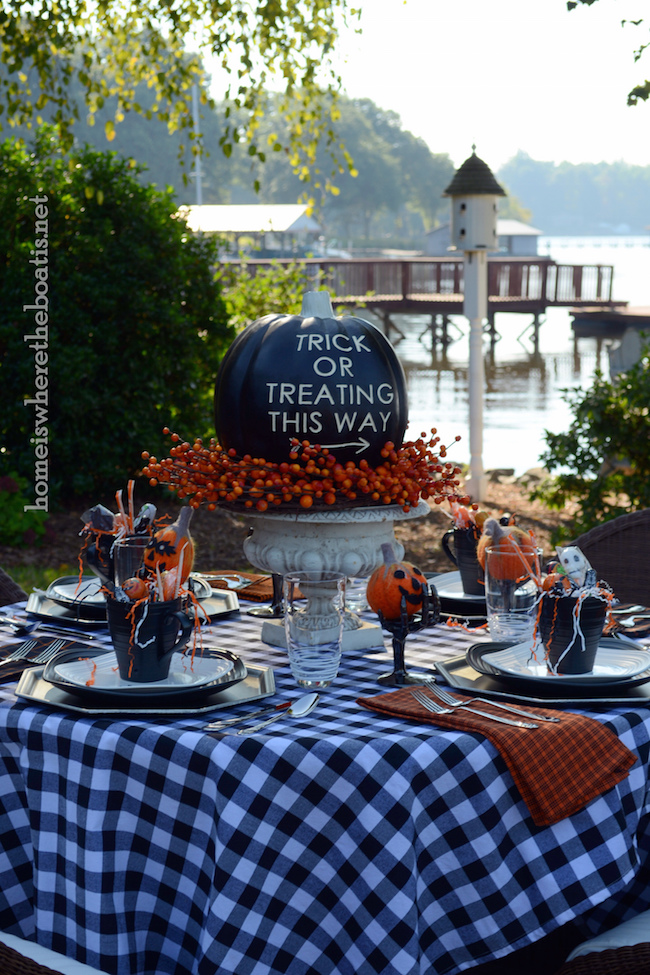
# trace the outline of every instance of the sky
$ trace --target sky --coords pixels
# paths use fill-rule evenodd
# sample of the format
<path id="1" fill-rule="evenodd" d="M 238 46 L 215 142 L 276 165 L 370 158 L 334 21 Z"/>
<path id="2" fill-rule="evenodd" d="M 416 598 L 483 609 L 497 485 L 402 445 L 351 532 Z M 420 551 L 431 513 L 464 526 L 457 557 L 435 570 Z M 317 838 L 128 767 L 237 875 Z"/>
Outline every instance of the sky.
<path id="1" fill-rule="evenodd" d="M 337 67 L 343 79 L 343 92 L 353 98 L 370 97 L 379 107 L 399 113 L 403 128 L 423 138 L 433 152 L 447 153 L 457 167 L 471 154 L 473 143 L 479 156 L 495 171 L 521 150 L 537 160 L 574 163 L 624 160 L 633 164 L 650 165 L 650 103 L 627 107 L 627 91 L 650 76 L 650 48 L 636 65 L 633 51 L 650 36 L 650 16 L 642 27 L 621 26 L 621 19 L 636 19 L 648 13 L 647 0 L 604 0 L 568 11 L 564 0 L 350 0 L 352 6 L 361 6 L 361 35 L 343 27 L 339 40 Z"/>

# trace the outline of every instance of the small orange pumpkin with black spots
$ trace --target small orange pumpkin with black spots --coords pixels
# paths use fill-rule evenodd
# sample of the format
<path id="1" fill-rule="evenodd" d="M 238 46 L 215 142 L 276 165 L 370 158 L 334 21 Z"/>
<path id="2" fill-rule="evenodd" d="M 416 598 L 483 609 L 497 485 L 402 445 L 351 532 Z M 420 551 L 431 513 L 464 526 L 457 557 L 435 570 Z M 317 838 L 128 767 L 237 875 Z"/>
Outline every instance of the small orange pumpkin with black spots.
<path id="1" fill-rule="evenodd" d="M 180 566 L 180 585 L 184 583 L 191 571 L 194 558 L 194 547 L 192 539 L 189 533 L 189 522 L 193 512 L 191 507 L 183 507 L 176 522 L 160 529 L 153 534 L 150 544 L 146 548 L 143 561 L 146 568 L 156 575 L 157 569 L 162 573 Z"/>
<path id="2" fill-rule="evenodd" d="M 409 562 L 396 560 L 391 544 L 382 544 L 382 552 L 385 562 L 374 570 L 368 581 L 367 588 L 367 602 L 371 609 L 388 620 L 399 619 L 401 615 L 404 601 L 407 615 L 412 615 L 421 610 L 423 603 L 423 588 L 426 584 L 426 578 L 420 570 Z"/>

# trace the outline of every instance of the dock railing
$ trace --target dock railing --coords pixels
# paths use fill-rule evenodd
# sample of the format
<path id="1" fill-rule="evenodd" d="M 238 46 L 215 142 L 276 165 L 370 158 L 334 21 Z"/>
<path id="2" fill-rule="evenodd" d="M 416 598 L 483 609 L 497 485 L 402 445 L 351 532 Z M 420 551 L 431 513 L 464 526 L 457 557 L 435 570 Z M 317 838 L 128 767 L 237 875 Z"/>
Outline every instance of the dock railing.
<path id="1" fill-rule="evenodd" d="M 307 258 L 268 260 L 246 259 L 245 263 L 252 275 L 258 267 L 299 263 L 304 266 L 308 278 L 331 289 L 337 303 L 352 305 L 368 301 L 371 295 L 373 305 L 383 305 L 397 311 L 399 306 L 411 309 L 420 305 L 461 305 L 463 292 L 463 258 L 423 257 L 407 259 L 329 259 Z M 546 258 L 511 258 L 493 257 L 488 260 L 488 297 L 493 306 L 503 306 L 503 310 L 518 310 L 523 307 L 570 306 L 612 304 L 613 265 L 563 265 Z"/>

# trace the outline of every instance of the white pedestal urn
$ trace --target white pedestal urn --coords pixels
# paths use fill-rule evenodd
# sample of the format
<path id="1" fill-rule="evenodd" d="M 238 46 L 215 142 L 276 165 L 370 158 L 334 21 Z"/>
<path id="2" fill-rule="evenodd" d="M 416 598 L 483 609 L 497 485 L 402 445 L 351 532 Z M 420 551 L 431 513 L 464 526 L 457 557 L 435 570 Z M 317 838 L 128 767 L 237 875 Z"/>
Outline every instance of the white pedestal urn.
<path id="1" fill-rule="evenodd" d="M 404 511 L 401 507 L 393 505 L 369 507 L 334 508 L 301 512 L 248 512 L 252 527 L 251 533 L 244 541 L 244 551 L 251 564 L 264 571 L 283 575 L 296 571 L 337 571 L 349 576 L 368 577 L 383 560 L 381 548 L 383 543 L 391 543 L 398 559 L 404 558 L 404 548 L 395 540 L 394 523 L 422 517 L 430 512 L 428 504 L 421 500 L 417 507 Z M 361 620 L 356 614 L 346 611 L 343 638 L 343 649 L 364 649 L 383 646 L 382 627 Z M 262 640 L 270 645 L 286 647 L 283 621 L 265 620 L 262 631 Z"/>

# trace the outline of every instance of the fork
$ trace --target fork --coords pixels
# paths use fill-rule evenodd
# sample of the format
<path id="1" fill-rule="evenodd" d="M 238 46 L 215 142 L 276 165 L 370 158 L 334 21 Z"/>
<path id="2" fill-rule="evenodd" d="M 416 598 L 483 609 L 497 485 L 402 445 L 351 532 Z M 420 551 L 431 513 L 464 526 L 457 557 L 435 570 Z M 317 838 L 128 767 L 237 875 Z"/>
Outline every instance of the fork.
<path id="1" fill-rule="evenodd" d="M 31 664 L 38 664 L 47 662 L 64 646 L 67 641 L 62 639 L 55 640 L 46 647 L 35 657 L 28 662 Z M 13 662 L 27 658 L 32 650 L 37 646 L 38 640 L 30 640 L 23 644 L 7 657 L 0 662 L 0 666 Z"/>
<path id="2" fill-rule="evenodd" d="M 0 666 L 28 657 L 30 652 L 36 647 L 38 640 L 32 639 L 23 643 L 4 659 L 0 661 Z"/>
<path id="3" fill-rule="evenodd" d="M 410 689 L 411 695 L 430 712 L 438 714 L 453 714 L 457 708 L 446 708 L 440 703 L 427 696 L 423 689 L 415 687 Z M 470 707 L 465 705 L 459 705 L 464 709 L 474 714 L 492 721 L 516 727 L 528 729 L 534 729 L 538 728 L 538 724 L 514 720 L 508 718 L 487 713 Z"/>
<path id="4" fill-rule="evenodd" d="M 54 641 L 49 645 L 37 656 L 29 662 L 38 664 L 49 662 L 56 654 L 68 641 L 64 639 L 59 639 Z"/>
<path id="5" fill-rule="evenodd" d="M 486 703 L 485 699 L 478 697 L 467 699 L 460 701 L 447 691 L 441 688 L 431 680 L 426 682 L 425 686 L 445 704 L 451 707 L 460 707 L 465 704 L 478 703 Z M 558 723 L 562 720 L 558 717 L 534 714 L 518 707 L 514 707 L 504 703 L 491 700 L 488 702 L 493 706 L 524 717 L 547 722 Z"/>

